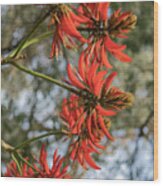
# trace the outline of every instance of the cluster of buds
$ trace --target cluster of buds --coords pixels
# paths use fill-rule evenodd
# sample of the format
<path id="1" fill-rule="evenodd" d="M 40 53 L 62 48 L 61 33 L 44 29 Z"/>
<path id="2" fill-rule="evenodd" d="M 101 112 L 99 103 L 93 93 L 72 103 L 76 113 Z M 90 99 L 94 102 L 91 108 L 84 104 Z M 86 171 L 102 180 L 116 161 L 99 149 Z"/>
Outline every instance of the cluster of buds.
<path id="1" fill-rule="evenodd" d="M 135 15 L 131 12 L 127 12 L 121 13 L 121 9 L 118 9 L 118 10 L 114 12 L 108 21 L 108 25 L 109 33 L 112 37 L 127 38 L 126 34 L 130 32 L 133 28 L 134 29 L 137 22 L 137 18 L 136 15 Z"/>

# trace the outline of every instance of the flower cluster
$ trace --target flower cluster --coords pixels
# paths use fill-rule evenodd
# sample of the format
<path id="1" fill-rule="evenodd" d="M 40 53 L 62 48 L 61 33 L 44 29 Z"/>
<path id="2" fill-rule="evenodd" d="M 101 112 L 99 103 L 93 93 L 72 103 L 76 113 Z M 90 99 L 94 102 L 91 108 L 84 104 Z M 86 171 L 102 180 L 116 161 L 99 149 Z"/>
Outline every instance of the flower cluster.
<path id="1" fill-rule="evenodd" d="M 59 5 L 54 5 L 54 6 L 51 12 L 51 19 L 49 25 L 49 27 L 53 25 L 54 27 L 54 33 L 52 47 L 50 57 L 57 56 L 58 58 L 59 53 L 61 50 L 62 44 L 67 48 L 76 48 L 76 44 L 74 41 L 74 37 L 83 43 L 87 42 L 87 41 L 80 33 L 77 29 L 76 26 L 82 21 L 67 5 L 61 4 L 57 4 Z"/>
<path id="2" fill-rule="evenodd" d="M 38 166 L 36 163 L 32 163 L 32 167 L 29 166 L 27 162 L 23 163 L 18 169 L 18 166 L 15 161 L 13 161 L 7 165 L 7 170 L 4 176 L 9 177 L 19 177 L 42 178 L 70 178 L 70 176 L 67 172 L 68 166 L 64 166 L 63 168 L 64 158 L 62 158 L 58 155 L 57 154 L 57 149 L 54 153 L 53 160 L 53 166 L 50 168 L 49 168 L 47 160 L 47 153 L 45 149 L 45 145 L 42 145 L 41 151 L 40 153 L 40 157 L 39 161 L 36 161 L 40 164 Z M 25 161 L 29 159 L 27 158 L 26 158 Z"/>
<path id="3" fill-rule="evenodd" d="M 75 90 L 71 95 L 63 100 L 60 115 L 63 125 L 62 130 L 67 137 L 71 139 L 67 154 L 70 161 L 79 163 L 84 169 L 88 169 L 90 167 L 97 170 L 100 169 L 93 158 L 93 154 L 100 154 L 106 147 L 101 143 L 104 137 L 111 141 L 115 140 L 111 134 L 111 117 L 115 116 L 118 112 L 131 106 L 133 102 L 133 95 L 120 89 L 116 86 L 112 86 L 114 79 L 118 74 L 116 71 L 111 71 L 112 65 L 108 59 L 108 55 L 111 55 L 118 60 L 122 62 L 131 62 L 132 58 L 125 53 L 126 45 L 116 43 L 113 38 L 127 38 L 126 34 L 130 32 L 135 26 L 137 19 L 135 15 L 130 12 L 121 12 L 121 8 L 109 15 L 110 3 L 106 2 L 104 3 L 80 3 L 78 7 L 67 4 L 60 4 L 52 5 L 51 10 L 51 15 L 49 27 L 53 26 L 54 33 L 50 57 L 58 57 L 62 51 L 62 48 L 72 49 L 78 47 L 77 43 L 80 42 L 81 52 L 79 55 L 78 67 L 73 67 L 69 62 L 67 65 L 67 73 L 68 79 L 66 82 L 64 87 L 69 87 L 69 90 Z M 14 161 L 9 164 L 5 176 L 30 177 L 70 178 L 70 175 L 67 173 L 68 165 L 64 162 L 65 158 L 60 158 L 55 150 L 53 161 L 53 165 L 50 169 L 47 162 L 47 154 L 43 144 L 40 155 L 40 160 L 31 167 L 25 161 L 18 167 L 17 163 Z"/>
<path id="4" fill-rule="evenodd" d="M 70 156 L 73 161 L 77 160 L 81 164 L 83 168 L 87 169 L 87 165 L 95 169 L 101 169 L 96 164 L 91 155 L 94 153 L 100 153 L 98 149 L 105 149 L 101 142 L 105 135 L 110 140 L 114 139 L 110 133 L 111 122 L 110 117 L 116 115 L 118 111 L 120 111 L 132 105 L 133 101 L 133 96 L 131 93 L 125 92 L 116 87 L 111 86 L 111 85 L 118 72 L 111 72 L 108 76 L 108 70 L 113 66 L 109 63 L 106 51 L 109 51 L 114 57 L 123 62 L 131 62 L 132 59 L 126 54 L 123 52 L 127 45 L 120 45 L 114 42 L 111 38 L 112 36 L 117 37 L 122 37 L 122 35 L 127 33 L 135 26 L 136 18 L 131 12 L 120 13 L 120 9 L 115 12 L 108 18 L 108 11 L 110 3 L 83 3 L 77 9 L 78 17 L 83 20 L 81 24 L 81 30 L 89 29 L 89 36 L 87 39 L 87 47 L 81 52 L 78 64 L 78 68 L 74 68 L 71 64 L 67 64 L 67 74 L 69 79 L 67 83 L 79 91 L 79 95 L 72 95 L 68 98 L 63 100 L 60 116 L 64 122 L 64 131 L 73 139 L 69 148 Z"/>
<path id="5" fill-rule="evenodd" d="M 113 138 L 108 130 L 110 127 L 110 119 L 107 117 L 116 115 L 117 112 L 128 107 L 132 105 L 133 99 L 132 94 L 128 93 L 122 91 L 116 87 L 112 87 L 111 84 L 114 78 L 117 74 L 116 72 L 112 72 L 109 76 L 106 70 L 100 70 L 100 63 L 84 63 L 81 58 L 79 62 L 78 71 L 72 67 L 69 63 L 67 69 L 68 76 L 70 81 L 69 84 L 80 90 L 80 96 L 73 95 L 68 99 L 64 99 L 62 106 L 62 111 L 60 115 L 64 121 L 65 127 L 66 132 L 71 136 L 75 136 L 75 140 L 73 141 L 72 146 L 71 156 L 72 160 L 77 159 L 82 166 L 85 167 L 84 160 L 93 168 L 98 169 L 99 167 L 94 163 L 89 154 L 95 152 L 93 153 L 98 153 L 96 148 L 105 149 L 100 143 L 103 137 L 106 136 L 109 140 L 113 140 Z"/>
<path id="6" fill-rule="evenodd" d="M 117 44 L 112 40 L 110 36 L 122 38 L 126 37 L 125 33 L 126 34 L 133 29 L 137 21 L 137 17 L 130 12 L 121 13 L 121 9 L 119 9 L 110 16 L 108 16 L 108 12 L 110 3 L 84 3 L 80 4 L 78 8 L 70 7 L 66 5 L 58 5 L 54 8 L 54 12 L 52 12 L 51 24 L 55 25 L 54 35 L 51 54 L 50 56 L 53 57 L 54 55 L 58 56 L 59 49 L 61 44 L 68 48 L 75 48 L 76 46 L 73 39 L 75 38 L 79 40 L 83 44 L 87 45 L 86 49 L 83 51 L 85 58 L 89 58 L 90 61 L 94 61 L 98 62 L 102 65 L 104 65 L 108 68 L 112 68 L 112 66 L 108 60 L 107 55 L 107 51 L 120 61 L 125 62 L 131 62 L 132 60 L 128 55 L 124 53 L 125 48 L 126 50 L 126 45 L 121 45 Z M 83 38 L 79 31 L 88 31 L 87 38 Z M 76 14 L 72 11 L 75 10 Z"/>
<path id="7" fill-rule="evenodd" d="M 112 66 L 108 60 L 107 57 L 107 51 L 111 54 L 117 59 L 123 62 L 131 62 L 132 60 L 128 55 L 123 52 L 125 50 L 126 46 L 127 45 L 119 45 L 114 42 L 110 37 L 109 33 L 111 29 L 110 24 L 110 20 L 108 17 L 108 11 L 110 3 L 90 3 L 86 4 L 82 4 L 79 8 L 80 13 L 84 16 L 88 17 L 89 19 L 89 23 L 84 26 L 89 27 L 90 31 L 88 41 L 88 46 L 85 50 L 84 52 L 86 57 L 88 57 L 92 61 L 96 61 L 103 65 L 104 65 L 108 68 L 112 68 Z M 112 27 L 119 21 L 120 21 L 121 17 L 117 17 L 117 21 L 113 23 L 115 23 Z M 113 17 L 112 15 L 111 18 Z"/>

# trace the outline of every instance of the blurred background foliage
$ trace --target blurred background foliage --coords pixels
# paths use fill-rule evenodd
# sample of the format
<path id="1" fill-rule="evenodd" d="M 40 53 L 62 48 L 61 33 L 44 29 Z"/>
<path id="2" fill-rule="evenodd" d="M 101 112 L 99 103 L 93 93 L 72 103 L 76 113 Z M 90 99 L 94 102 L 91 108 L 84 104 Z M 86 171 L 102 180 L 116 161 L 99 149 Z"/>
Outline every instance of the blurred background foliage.
<path id="1" fill-rule="evenodd" d="M 153 21 L 154 17 L 153 13 L 153 2 L 121 2 L 112 4 L 110 9 L 111 13 L 121 7 L 123 11 L 132 11 L 138 18 L 138 22 L 135 29 L 129 35 L 129 39 L 118 39 L 118 43 L 124 43 L 128 46 L 126 51 L 133 59 L 132 64 L 122 63 L 111 57 L 110 62 L 118 72 L 118 76 L 113 83 L 121 89 L 134 93 L 135 99 L 134 106 L 120 113 L 115 117 L 112 118 L 112 125 L 111 130 L 116 139 L 115 142 L 111 143 L 104 139 L 103 143 L 109 146 L 99 157 L 95 157 L 102 169 L 99 171 L 92 170 L 84 171 L 79 167 L 78 171 L 73 176 L 79 178 L 117 179 L 153 180 L 153 124 L 154 94 L 153 90 L 154 86 L 153 75 L 153 48 L 154 32 Z M 67 91 L 52 84 L 22 72 L 9 65 L 6 65 L 1 67 L 1 117 L 2 139 L 14 146 L 19 144 L 26 140 L 55 128 L 59 128 L 61 124 L 58 114 L 60 110 L 62 99 L 70 94 Z M 36 21 L 46 10 L 40 5 L 1 5 L 1 51 L 2 57 L 5 57 L 31 29 Z M 79 51 L 72 51 L 64 49 L 63 56 L 59 56 L 59 60 L 53 59 L 49 59 L 49 55 L 52 41 L 52 37 L 48 37 L 40 42 L 31 46 L 23 51 L 26 57 L 18 62 L 32 69 L 61 80 L 66 77 L 66 62 L 71 62 L 75 65 L 77 65 Z M 63 142 L 62 136 L 52 136 L 34 143 L 23 150 L 25 157 L 31 152 L 37 156 L 39 155 L 39 150 L 42 142 L 48 143 L 49 161 L 50 165 L 52 162 L 52 154 L 57 146 L 61 155 L 65 155 L 67 148 L 67 142 Z M 10 154 L 2 149 L 2 173 L 4 173 L 6 168 L 6 163 L 10 162 Z M 48 31 L 48 18 L 41 25 L 35 34 L 37 36 Z"/>

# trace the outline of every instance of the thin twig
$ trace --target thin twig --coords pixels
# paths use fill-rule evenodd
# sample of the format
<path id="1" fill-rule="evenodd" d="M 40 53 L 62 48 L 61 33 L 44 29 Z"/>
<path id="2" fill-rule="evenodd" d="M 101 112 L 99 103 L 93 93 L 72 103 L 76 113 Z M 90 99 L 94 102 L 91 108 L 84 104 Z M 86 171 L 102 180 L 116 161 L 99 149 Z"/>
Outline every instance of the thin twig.
<path id="1" fill-rule="evenodd" d="M 40 139 L 53 135 L 66 134 L 64 132 L 60 131 L 54 132 L 56 131 L 51 131 L 53 132 L 49 132 L 47 133 L 33 138 L 25 141 L 19 145 L 18 145 L 13 149 L 16 150 L 28 145 L 29 144 Z"/>
<path id="2" fill-rule="evenodd" d="M 45 80 L 55 84 L 63 88 L 68 90 L 69 91 L 70 91 L 75 94 L 79 95 L 80 94 L 79 91 L 68 85 L 62 82 L 51 77 L 41 73 L 31 70 L 25 67 L 26 66 L 18 65 L 17 63 L 11 62 L 13 63 L 8 63 L 10 64 L 17 68 L 18 69 L 31 75 Z"/>

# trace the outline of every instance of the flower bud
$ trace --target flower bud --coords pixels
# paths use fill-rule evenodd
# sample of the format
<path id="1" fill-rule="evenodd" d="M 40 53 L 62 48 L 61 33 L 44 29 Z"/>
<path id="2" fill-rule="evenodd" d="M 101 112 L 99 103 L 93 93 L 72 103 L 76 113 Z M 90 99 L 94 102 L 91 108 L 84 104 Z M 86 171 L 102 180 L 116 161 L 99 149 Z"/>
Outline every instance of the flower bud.
<path id="1" fill-rule="evenodd" d="M 120 10 L 117 10 L 110 18 L 108 21 L 108 26 L 109 24 L 108 30 L 109 28 L 109 34 L 114 37 L 118 37 L 122 38 L 127 36 L 124 35 L 122 34 L 126 34 L 128 33 L 133 29 L 134 29 L 135 26 L 137 22 L 137 16 L 135 15 L 131 12 L 127 12 L 121 13 Z"/>

